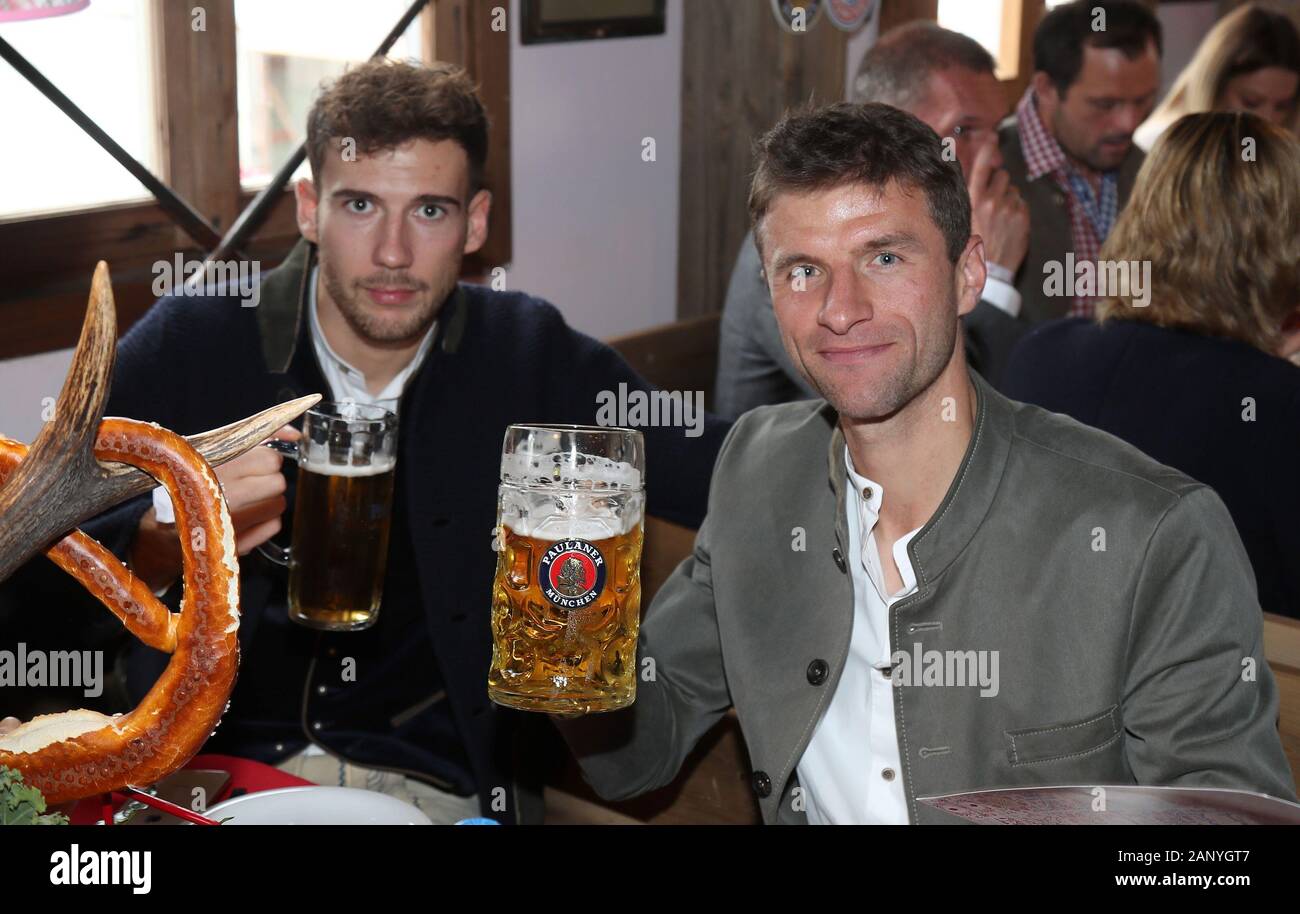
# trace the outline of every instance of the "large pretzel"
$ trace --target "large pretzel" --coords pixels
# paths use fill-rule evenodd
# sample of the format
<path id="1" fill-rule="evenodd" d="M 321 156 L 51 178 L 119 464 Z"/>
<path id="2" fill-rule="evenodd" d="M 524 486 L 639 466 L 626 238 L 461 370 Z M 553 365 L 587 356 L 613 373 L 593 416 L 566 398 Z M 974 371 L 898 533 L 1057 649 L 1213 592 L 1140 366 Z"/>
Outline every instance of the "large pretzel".
<path id="1" fill-rule="evenodd" d="M 228 704 L 238 668 L 239 570 L 232 524 L 217 480 L 211 468 L 184 438 L 168 430 L 128 419 L 104 419 L 95 447 L 96 457 L 137 465 L 164 484 L 172 498 L 182 545 L 184 590 L 180 614 L 171 613 L 148 588 L 99 543 L 77 530 L 45 553 L 100 600 L 145 644 L 172 655 L 169 665 L 140 704 L 132 712 L 115 718 L 84 709 L 36 717 L 0 740 L 0 764 L 21 770 L 27 783 L 40 789 L 49 803 L 58 803 L 136 784 L 149 784 L 185 765 L 212 733 Z M 0 486 L 27 453 L 26 445 L 0 437 Z"/>
<path id="2" fill-rule="evenodd" d="M 154 424 L 119 418 L 102 418 L 115 352 L 116 325 L 107 268 L 101 262 L 96 271 L 86 320 L 55 414 L 31 446 L 0 436 L 0 581 L 41 550 L 105 604 L 142 643 L 173 655 L 166 669 L 136 709 L 115 717 L 84 709 L 37 717 L 0 738 L 0 765 L 15 768 L 53 804 L 81 798 L 130 785 L 151 783 L 185 765 L 211 735 L 227 706 L 238 668 L 239 570 L 233 527 L 213 466 L 245 452 L 320 399 L 316 394 L 285 403 L 230 425 L 188 439 Z M 149 491 L 155 479 L 165 485 L 174 503 L 182 547 L 184 588 L 181 612 L 173 614 L 109 551 L 74 527 L 133 494 Z"/>

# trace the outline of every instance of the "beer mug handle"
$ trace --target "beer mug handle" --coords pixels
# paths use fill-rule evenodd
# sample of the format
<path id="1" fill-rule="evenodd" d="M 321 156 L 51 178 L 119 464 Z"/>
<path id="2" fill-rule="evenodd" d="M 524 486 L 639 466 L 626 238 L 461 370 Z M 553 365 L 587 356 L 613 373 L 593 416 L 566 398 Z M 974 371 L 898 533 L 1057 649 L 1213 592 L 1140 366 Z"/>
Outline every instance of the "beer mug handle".
<path id="1" fill-rule="evenodd" d="M 291 549 L 280 545 L 272 540 L 268 541 L 256 547 L 259 554 L 280 567 L 288 567 Z M 289 457 L 298 458 L 298 447 L 296 443 L 277 439 L 268 439 L 263 445 Z"/>

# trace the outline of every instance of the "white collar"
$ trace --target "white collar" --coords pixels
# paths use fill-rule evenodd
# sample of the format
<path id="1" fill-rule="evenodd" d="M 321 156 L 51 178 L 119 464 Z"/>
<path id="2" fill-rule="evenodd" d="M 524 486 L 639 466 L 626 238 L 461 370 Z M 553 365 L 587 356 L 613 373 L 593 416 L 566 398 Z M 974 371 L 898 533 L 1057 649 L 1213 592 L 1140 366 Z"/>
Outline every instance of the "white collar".
<path id="1" fill-rule="evenodd" d="M 879 484 L 856 472 L 846 442 L 844 456 L 849 481 L 855 494 L 852 500 L 858 507 L 860 558 L 865 569 L 882 600 L 887 604 L 912 592 L 916 586 L 916 575 L 907 551 L 908 545 L 921 528 L 917 528 L 900 537 L 892 546 L 891 552 L 902 581 L 903 588 L 895 594 L 887 594 L 874 534 L 884 496 L 883 489 Z"/>
<path id="2" fill-rule="evenodd" d="M 393 412 L 407 383 L 421 365 L 431 347 L 437 327 L 437 320 L 432 323 L 411 359 L 378 394 L 369 394 L 364 374 L 337 354 L 330 345 L 319 322 L 317 289 L 319 265 L 314 265 L 308 279 L 308 301 L 313 341 L 317 357 L 336 398 L 349 397 L 359 402 L 370 403 L 393 401 L 388 406 Z"/>
<path id="3" fill-rule="evenodd" d="M 845 461 L 848 477 L 858 498 L 858 502 L 871 513 L 873 520 L 878 517 L 883 498 L 883 491 L 881 486 L 866 477 L 861 475 L 855 470 L 849 449 L 846 443 L 845 448 Z"/>

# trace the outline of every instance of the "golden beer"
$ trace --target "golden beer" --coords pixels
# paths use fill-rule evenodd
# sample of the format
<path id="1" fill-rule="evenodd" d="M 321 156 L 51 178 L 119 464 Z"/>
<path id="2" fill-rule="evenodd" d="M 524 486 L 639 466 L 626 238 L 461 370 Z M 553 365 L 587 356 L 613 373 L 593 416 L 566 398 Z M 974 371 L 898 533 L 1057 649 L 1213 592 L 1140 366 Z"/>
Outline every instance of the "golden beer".
<path id="1" fill-rule="evenodd" d="M 638 522 L 629 532 L 610 538 L 590 541 L 578 538 L 551 540 L 522 536 L 503 524 L 493 595 L 492 620 L 494 655 L 489 678 L 490 696 L 498 703 L 521 709 L 556 713 L 611 710 L 631 704 L 636 694 L 636 648 L 640 617 L 640 563 L 644 525 Z"/>
<path id="2" fill-rule="evenodd" d="M 288 598 L 292 619 L 315 628 L 354 629 L 369 627 L 380 606 L 388 549 L 395 467 L 314 466 L 304 460 L 299 469 L 295 510 L 293 543 L 289 561 Z"/>
<path id="3" fill-rule="evenodd" d="M 272 542 L 260 543 L 257 551 L 271 562 L 288 568 L 288 615 L 291 620 L 316 629 L 349 631 L 367 628 L 377 622 L 385 576 L 397 455 L 398 431 L 397 415 L 381 406 L 346 400 L 320 403 L 304 415 L 301 438 L 292 442 L 272 438 L 263 444 L 294 459 L 299 467 L 291 547 Z"/>
<path id="4" fill-rule="evenodd" d="M 514 425 L 508 428 L 503 452 L 495 546 L 498 552 L 492 595 L 493 657 L 488 679 L 489 697 L 496 703 L 518 709 L 554 713 L 592 713 L 622 708 L 635 701 L 641 588 L 640 566 L 643 538 L 644 473 L 643 440 L 639 432 L 599 427 Z"/>

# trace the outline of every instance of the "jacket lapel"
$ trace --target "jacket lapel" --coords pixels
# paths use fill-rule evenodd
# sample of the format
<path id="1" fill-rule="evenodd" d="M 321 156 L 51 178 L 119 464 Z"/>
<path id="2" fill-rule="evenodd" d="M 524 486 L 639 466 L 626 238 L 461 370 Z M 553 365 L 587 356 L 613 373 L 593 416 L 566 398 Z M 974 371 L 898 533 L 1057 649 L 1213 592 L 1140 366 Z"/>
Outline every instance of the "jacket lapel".
<path id="1" fill-rule="evenodd" d="M 962 462 L 941 504 L 909 544 L 908 551 L 917 575 L 918 590 L 923 588 L 940 575 L 969 542 L 990 510 L 1004 471 L 1010 445 L 1011 403 L 995 391 L 978 373 L 970 371 L 976 395 L 976 413 L 971 438 Z M 828 404 L 823 409 L 834 425 L 827 451 L 829 483 L 835 502 L 835 538 L 838 547 L 847 560 L 848 538 L 844 496 L 847 471 L 843 460 L 845 441 L 834 411 Z"/>
<path id="2" fill-rule="evenodd" d="M 972 435 L 962 462 L 940 506 L 909 544 L 908 551 L 921 589 L 930 586 L 969 544 L 991 509 L 1003 476 L 1010 447 L 1012 416 L 1010 401 L 996 392 L 981 376 L 972 371 L 970 375 L 976 392 L 977 406 Z"/>
<path id="3" fill-rule="evenodd" d="M 281 374 L 287 373 L 295 355 L 306 295 L 306 284 L 315 260 L 315 246 L 304 240 L 299 241 L 280 265 L 268 274 L 263 284 L 257 314 L 263 356 L 269 371 Z"/>

